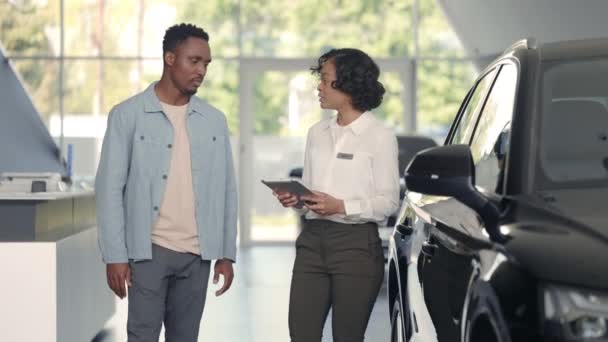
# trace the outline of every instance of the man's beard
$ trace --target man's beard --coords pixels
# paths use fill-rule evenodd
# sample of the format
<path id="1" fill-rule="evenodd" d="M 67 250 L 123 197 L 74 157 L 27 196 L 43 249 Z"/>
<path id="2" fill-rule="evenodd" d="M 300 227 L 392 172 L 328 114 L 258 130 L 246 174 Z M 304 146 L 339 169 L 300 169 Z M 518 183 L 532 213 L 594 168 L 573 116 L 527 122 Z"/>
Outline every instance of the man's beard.
<path id="1" fill-rule="evenodd" d="M 198 90 L 198 87 L 196 87 L 192 89 L 186 89 L 182 90 L 183 95 L 192 96 L 196 94 Z"/>

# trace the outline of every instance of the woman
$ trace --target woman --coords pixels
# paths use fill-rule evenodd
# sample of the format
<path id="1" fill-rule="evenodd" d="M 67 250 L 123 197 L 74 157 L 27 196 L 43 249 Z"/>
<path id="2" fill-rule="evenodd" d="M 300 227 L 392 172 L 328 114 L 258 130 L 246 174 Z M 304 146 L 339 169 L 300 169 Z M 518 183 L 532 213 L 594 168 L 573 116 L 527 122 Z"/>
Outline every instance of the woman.
<path id="1" fill-rule="evenodd" d="M 294 264 L 290 297 L 289 324 L 291 342 L 320 342 L 328 311 L 332 308 L 333 341 L 362 341 L 374 303 L 382 283 L 384 271 L 383 253 L 378 233 L 378 223 L 386 220 L 398 207 L 399 186 L 396 136 L 368 111 L 380 106 L 385 89 L 378 80 L 379 68 L 368 55 L 358 49 L 335 49 L 321 56 L 316 67 L 310 69 L 321 77 L 318 89 L 321 108 L 337 110 L 337 115 L 313 125 L 308 133 L 302 182 L 315 193 L 300 199 L 289 193 L 275 194 L 284 207 L 292 207 L 307 216 L 304 227 L 296 242 L 296 259 Z M 306 203 L 300 207 L 300 200 Z"/>

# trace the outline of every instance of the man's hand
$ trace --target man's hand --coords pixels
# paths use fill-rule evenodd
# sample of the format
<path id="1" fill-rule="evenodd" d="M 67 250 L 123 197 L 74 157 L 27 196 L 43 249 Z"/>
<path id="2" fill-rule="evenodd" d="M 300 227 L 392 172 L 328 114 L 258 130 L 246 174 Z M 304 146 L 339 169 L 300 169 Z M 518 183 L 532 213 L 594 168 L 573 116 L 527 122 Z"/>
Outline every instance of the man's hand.
<path id="1" fill-rule="evenodd" d="M 112 290 L 118 297 L 122 299 L 127 296 L 127 290 L 125 286 L 125 282 L 130 288 L 132 284 L 131 281 L 131 272 L 130 267 L 128 263 L 115 263 L 113 264 L 107 264 L 107 281 L 109 286 Z"/>
<path id="2" fill-rule="evenodd" d="M 218 285 L 220 274 L 223 276 L 224 280 L 223 286 L 215 293 L 216 296 L 220 296 L 226 292 L 231 286 L 234 276 L 232 261 L 225 259 L 220 259 L 215 262 L 214 269 L 214 274 L 213 283 Z"/>
<path id="3" fill-rule="evenodd" d="M 336 214 L 345 214 L 344 201 L 333 197 L 323 192 L 313 191 L 314 195 L 302 196 L 301 199 L 305 201 L 305 206 L 309 209 L 318 214 L 324 216 L 328 216 Z"/>
<path id="4" fill-rule="evenodd" d="M 287 192 L 282 192 L 276 193 L 278 192 L 273 192 L 273 193 L 284 207 L 288 208 L 291 207 L 296 207 L 296 206 L 299 201 L 297 197 L 291 193 Z"/>

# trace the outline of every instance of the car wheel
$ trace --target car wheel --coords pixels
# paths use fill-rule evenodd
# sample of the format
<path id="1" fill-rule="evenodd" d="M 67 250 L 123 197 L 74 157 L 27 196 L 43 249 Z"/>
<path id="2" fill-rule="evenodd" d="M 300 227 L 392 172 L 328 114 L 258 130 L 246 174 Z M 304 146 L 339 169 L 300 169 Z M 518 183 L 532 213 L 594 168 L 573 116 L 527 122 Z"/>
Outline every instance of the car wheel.
<path id="1" fill-rule="evenodd" d="M 391 342 L 407 342 L 406 327 L 407 323 L 403 319 L 403 314 L 400 303 L 401 299 L 398 293 L 393 303 L 391 318 Z"/>
<path id="2" fill-rule="evenodd" d="M 465 337 L 465 342 L 502 342 L 502 340 L 498 338 L 498 334 L 496 333 L 496 329 L 489 315 L 487 314 L 482 314 L 476 316 L 467 329 Z"/>
<path id="3" fill-rule="evenodd" d="M 465 332 L 464 341 L 469 342 L 507 342 L 511 341 L 506 323 L 502 317 L 500 307 L 497 299 L 492 289 L 486 283 L 477 283 L 472 288 L 472 292 L 465 322 Z"/>

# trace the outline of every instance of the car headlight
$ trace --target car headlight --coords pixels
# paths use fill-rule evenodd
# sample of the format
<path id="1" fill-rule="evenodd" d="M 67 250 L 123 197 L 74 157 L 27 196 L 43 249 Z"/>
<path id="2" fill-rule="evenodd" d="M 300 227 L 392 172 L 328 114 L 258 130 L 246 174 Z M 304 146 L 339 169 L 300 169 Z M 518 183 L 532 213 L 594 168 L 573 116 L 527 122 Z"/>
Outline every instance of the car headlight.
<path id="1" fill-rule="evenodd" d="M 579 340 L 592 339 L 596 341 L 601 341 L 608 340 L 608 293 L 603 293 L 595 291 L 579 289 L 571 287 L 552 285 L 548 285 L 544 287 L 543 295 L 544 307 L 544 320 L 559 324 L 563 330 L 561 334 L 568 339 Z"/>

